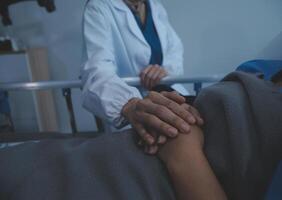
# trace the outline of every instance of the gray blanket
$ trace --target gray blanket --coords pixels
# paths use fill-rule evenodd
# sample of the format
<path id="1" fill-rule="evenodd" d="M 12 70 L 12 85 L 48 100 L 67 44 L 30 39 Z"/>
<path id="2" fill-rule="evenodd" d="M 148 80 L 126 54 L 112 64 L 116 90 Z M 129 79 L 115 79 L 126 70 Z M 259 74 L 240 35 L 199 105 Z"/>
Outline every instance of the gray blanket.
<path id="1" fill-rule="evenodd" d="M 203 115 L 206 123 L 204 128 L 205 136 L 205 151 L 209 161 L 214 171 L 224 188 L 230 199 L 247 200 L 255 199 L 253 200 L 263 199 L 276 167 L 281 159 L 282 153 L 282 95 L 272 83 L 260 80 L 255 76 L 240 72 L 236 72 L 229 75 L 220 83 L 204 90 L 197 99 L 196 106 Z"/>
<path id="2" fill-rule="evenodd" d="M 39 143 L 30 143 L 0 150 L 0 199 L 19 200 L 86 200 L 90 199 L 109 200 L 172 200 L 176 198 L 164 165 L 155 157 L 145 155 L 135 146 L 135 134 L 131 131 L 118 134 L 107 135 L 94 139 L 76 139 L 43 141 Z M 197 99 L 195 104 L 203 116 L 206 123 L 204 128 L 205 138 L 205 152 L 212 167 L 228 195 L 230 199 L 262 199 L 275 168 L 282 155 L 280 144 L 282 140 L 282 96 L 271 83 L 262 81 L 253 76 L 242 73 L 232 73 L 219 83 L 202 91 Z"/>

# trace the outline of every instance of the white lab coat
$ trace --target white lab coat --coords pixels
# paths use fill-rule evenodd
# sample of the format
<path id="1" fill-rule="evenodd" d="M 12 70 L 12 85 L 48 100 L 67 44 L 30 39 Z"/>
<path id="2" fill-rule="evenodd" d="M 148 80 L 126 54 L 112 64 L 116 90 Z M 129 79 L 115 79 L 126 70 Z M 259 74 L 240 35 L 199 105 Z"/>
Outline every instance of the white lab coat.
<path id="1" fill-rule="evenodd" d="M 84 35 L 88 60 L 82 69 L 83 93 L 83 106 L 89 111 L 107 121 L 116 127 L 121 127 L 125 125 L 126 121 L 121 115 L 121 111 L 123 107 L 131 98 L 135 97 L 142 98 L 140 93 L 137 89 L 126 84 L 120 77 L 136 77 L 149 64 L 151 55 L 151 49 L 149 45 L 146 41 L 132 13 L 125 3 L 121 0 L 90 0 L 86 7 L 84 17 Z M 163 66 L 170 75 L 183 75 L 183 47 L 179 38 L 169 23 L 166 11 L 158 0 L 148 0 L 151 6 L 153 19 L 160 39 L 163 53 Z"/>

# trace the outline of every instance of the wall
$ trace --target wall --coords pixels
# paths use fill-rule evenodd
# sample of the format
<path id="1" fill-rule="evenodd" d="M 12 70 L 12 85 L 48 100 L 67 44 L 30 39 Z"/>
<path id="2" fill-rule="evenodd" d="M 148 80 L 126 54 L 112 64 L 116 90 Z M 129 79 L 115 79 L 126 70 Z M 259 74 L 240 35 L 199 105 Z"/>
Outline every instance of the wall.
<path id="1" fill-rule="evenodd" d="M 163 0 L 169 10 L 171 21 L 174 26 L 178 31 L 185 45 L 186 51 L 185 55 L 186 73 L 194 75 L 196 74 L 227 73 L 246 60 L 260 58 L 282 58 L 282 1 L 278 0 L 214 0 L 210 1 L 206 0 L 189 0 L 182 3 L 178 1 Z"/>
<path id="2" fill-rule="evenodd" d="M 282 1 L 280 0 L 204 0 L 163 0 L 165 6 L 168 10 L 171 21 L 184 43 L 185 49 L 185 74 L 191 76 L 197 75 L 220 74 L 225 74 L 231 71 L 241 63 L 247 60 L 259 58 L 272 59 L 282 59 Z M 53 80 L 70 79 L 77 79 L 81 63 L 82 41 L 81 35 L 82 25 L 81 25 L 83 9 L 86 0 L 70 0 L 66 1 L 60 0 L 56 0 L 57 11 L 51 14 L 47 14 L 44 9 L 39 8 L 34 2 L 22 3 L 11 7 L 11 16 L 14 22 L 14 26 L 10 30 L 17 37 L 23 41 L 28 47 L 39 46 L 47 46 L 49 51 L 49 60 L 51 68 L 51 75 Z M 79 129 L 87 131 L 94 128 L 93 118 L 80 108 L 81 100 L 80 102 L 79 91 L 75 91 L 74 100 Z M 56 91 L 56 97 L 61 130 L 66 132 L 70 130 L 67 115 L 67 111 L 60 91 Z M 8 30 L 0 26 L 0 35 Z"/>
<path id="3" fill-rule="evenodd" d="M 82 23 L 82 16 L 84 7 L 86 0 L 82 1 L 76 1 L 74 0 L 66 2 L 66 1 L 59 0 L 56 1 L 57 11 L 53 13 L 49 14 L 43 9 L 38 7 L 35 2 L 30 2 L 17 4 L 11 7 L 10 11 L 11 17 L 13 20 L 13 26 L 8 29 L 6 28 L 0 27 L 0 35 L 10 32 L 23 43 L 24 43 L 26 47 L 38 47 L 45 46 L 48 48 L 50 69 L 52 79 L 55 80 L 78 79 L 81 64 L 82 52 L 82 41 L 81 37 Z M 81 103 L 79 94 L 79 90 L 73 91 L 75 110 L 78 120 L 78 128 L 81 130 L 87 131 L 95 129 L 95 126 L 93 118 L 89 113 L 81 109 Z M 60 90 L 55 91 L 56 101 L 56 106 L 58 109 L 58 115 L 60 127 L 60 130 L 64 132 L 70 132 L 68 114 L 65 103 Z"/>

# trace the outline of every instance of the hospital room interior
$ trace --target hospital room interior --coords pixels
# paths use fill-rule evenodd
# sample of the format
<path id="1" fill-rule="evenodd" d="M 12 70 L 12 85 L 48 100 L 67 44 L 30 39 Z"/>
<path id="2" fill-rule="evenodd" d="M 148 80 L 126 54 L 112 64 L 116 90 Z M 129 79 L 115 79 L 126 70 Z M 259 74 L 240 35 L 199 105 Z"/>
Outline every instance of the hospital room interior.
<path id="1" fill-rule="evenodd" d="M 282 200 L 282 115 L 282 0 L 276 0 L 109 0 L 0 0 L 0 200 L 86 200 L 90 199 L 109 200 L 219 200 L 224 199 L 245 200 Z"/>

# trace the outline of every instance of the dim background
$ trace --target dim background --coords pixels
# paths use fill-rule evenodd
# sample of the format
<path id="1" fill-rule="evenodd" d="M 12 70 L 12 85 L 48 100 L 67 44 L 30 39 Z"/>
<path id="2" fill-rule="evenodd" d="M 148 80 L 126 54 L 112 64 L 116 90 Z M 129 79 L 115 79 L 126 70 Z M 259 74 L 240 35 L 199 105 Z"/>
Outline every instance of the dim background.
<path id="1" fill-rule="evenodd" d="M 224 75 L 232 71 L 239 65 L 247 60 L 260 59 L 282 59 L 282 0 L 164 0 L 162 1 L 168 12 L 170 20 L 183 42 L 185 49 L 185 76 L 211 75 Z M 10 14 L 14 25 L 8 28 L 4 27 L 0 24 L 0 37 L 8 33 L 17 39 L 20 43 L 29 48 L 34 47 L 46 47 L 48 50 L 51 80 L 71 80 L 78 79 L 82 62 L 83 43 L 82 32 L 82 18 L 86 0 L 55 0 L 57 9 L 56 12 L 49 14 L 44 9 L 39 7 L 36 2 L 27 2 L 14 5 L 10 7 Z M 95 129 L 94 119 L 93 116 L 81 108 L 81 99 L 79 90 L 73 90 L 73 100 L 76 120 L 79 131 L 90 131 Z M 57 111 L 59 128 L 61 132 L 71 132 L 68 113 L 61 91 L 55 91 L 55 100 Z M 281 199 L 282 164 L 273 182 L 274 184 L 270 191 L 274 190 L 271 199 Z M 21 106 L 25 106 L 25 102 L 21 102 Z"/>
<path id="2" fill-rule="evenodd" d="M 245 61 L 255 59 L 282 59 L 282 0 L 276 0 L 175 0 L 164 0 L 162 1 L 168 12 L 170 20 L 183 42 L 185 49 L 185 75 L 189 76 L 225 74 L 233 70 L 240 64 Z M 82 34 L 82 18 L 86 0 L 56 0 L 56 12 L 49 14 L 43 9 L 38 7 L 37 3 L 33 2 L 29 2 L 17 4 L 10 7 L 10 14 L 13 21 L 13 26 L 7 28 L 0 25 L 0 36 L 9 32 L 27 47 L 48 47 L 49 61 L 52 80 L 69 80 L 78 79 L 82 62 L 83 41 Z M 76 119 L 80 131 L 89 131 L 95 128 L 93 117 L 81 108 L 80 90 L 75 90 L 73 96 Z M 62 132 L 70 132 L 69 120 L 65 103 L 60 91 L 56 91 L 56 105 L 58 112 L 59 125 Z"/>

